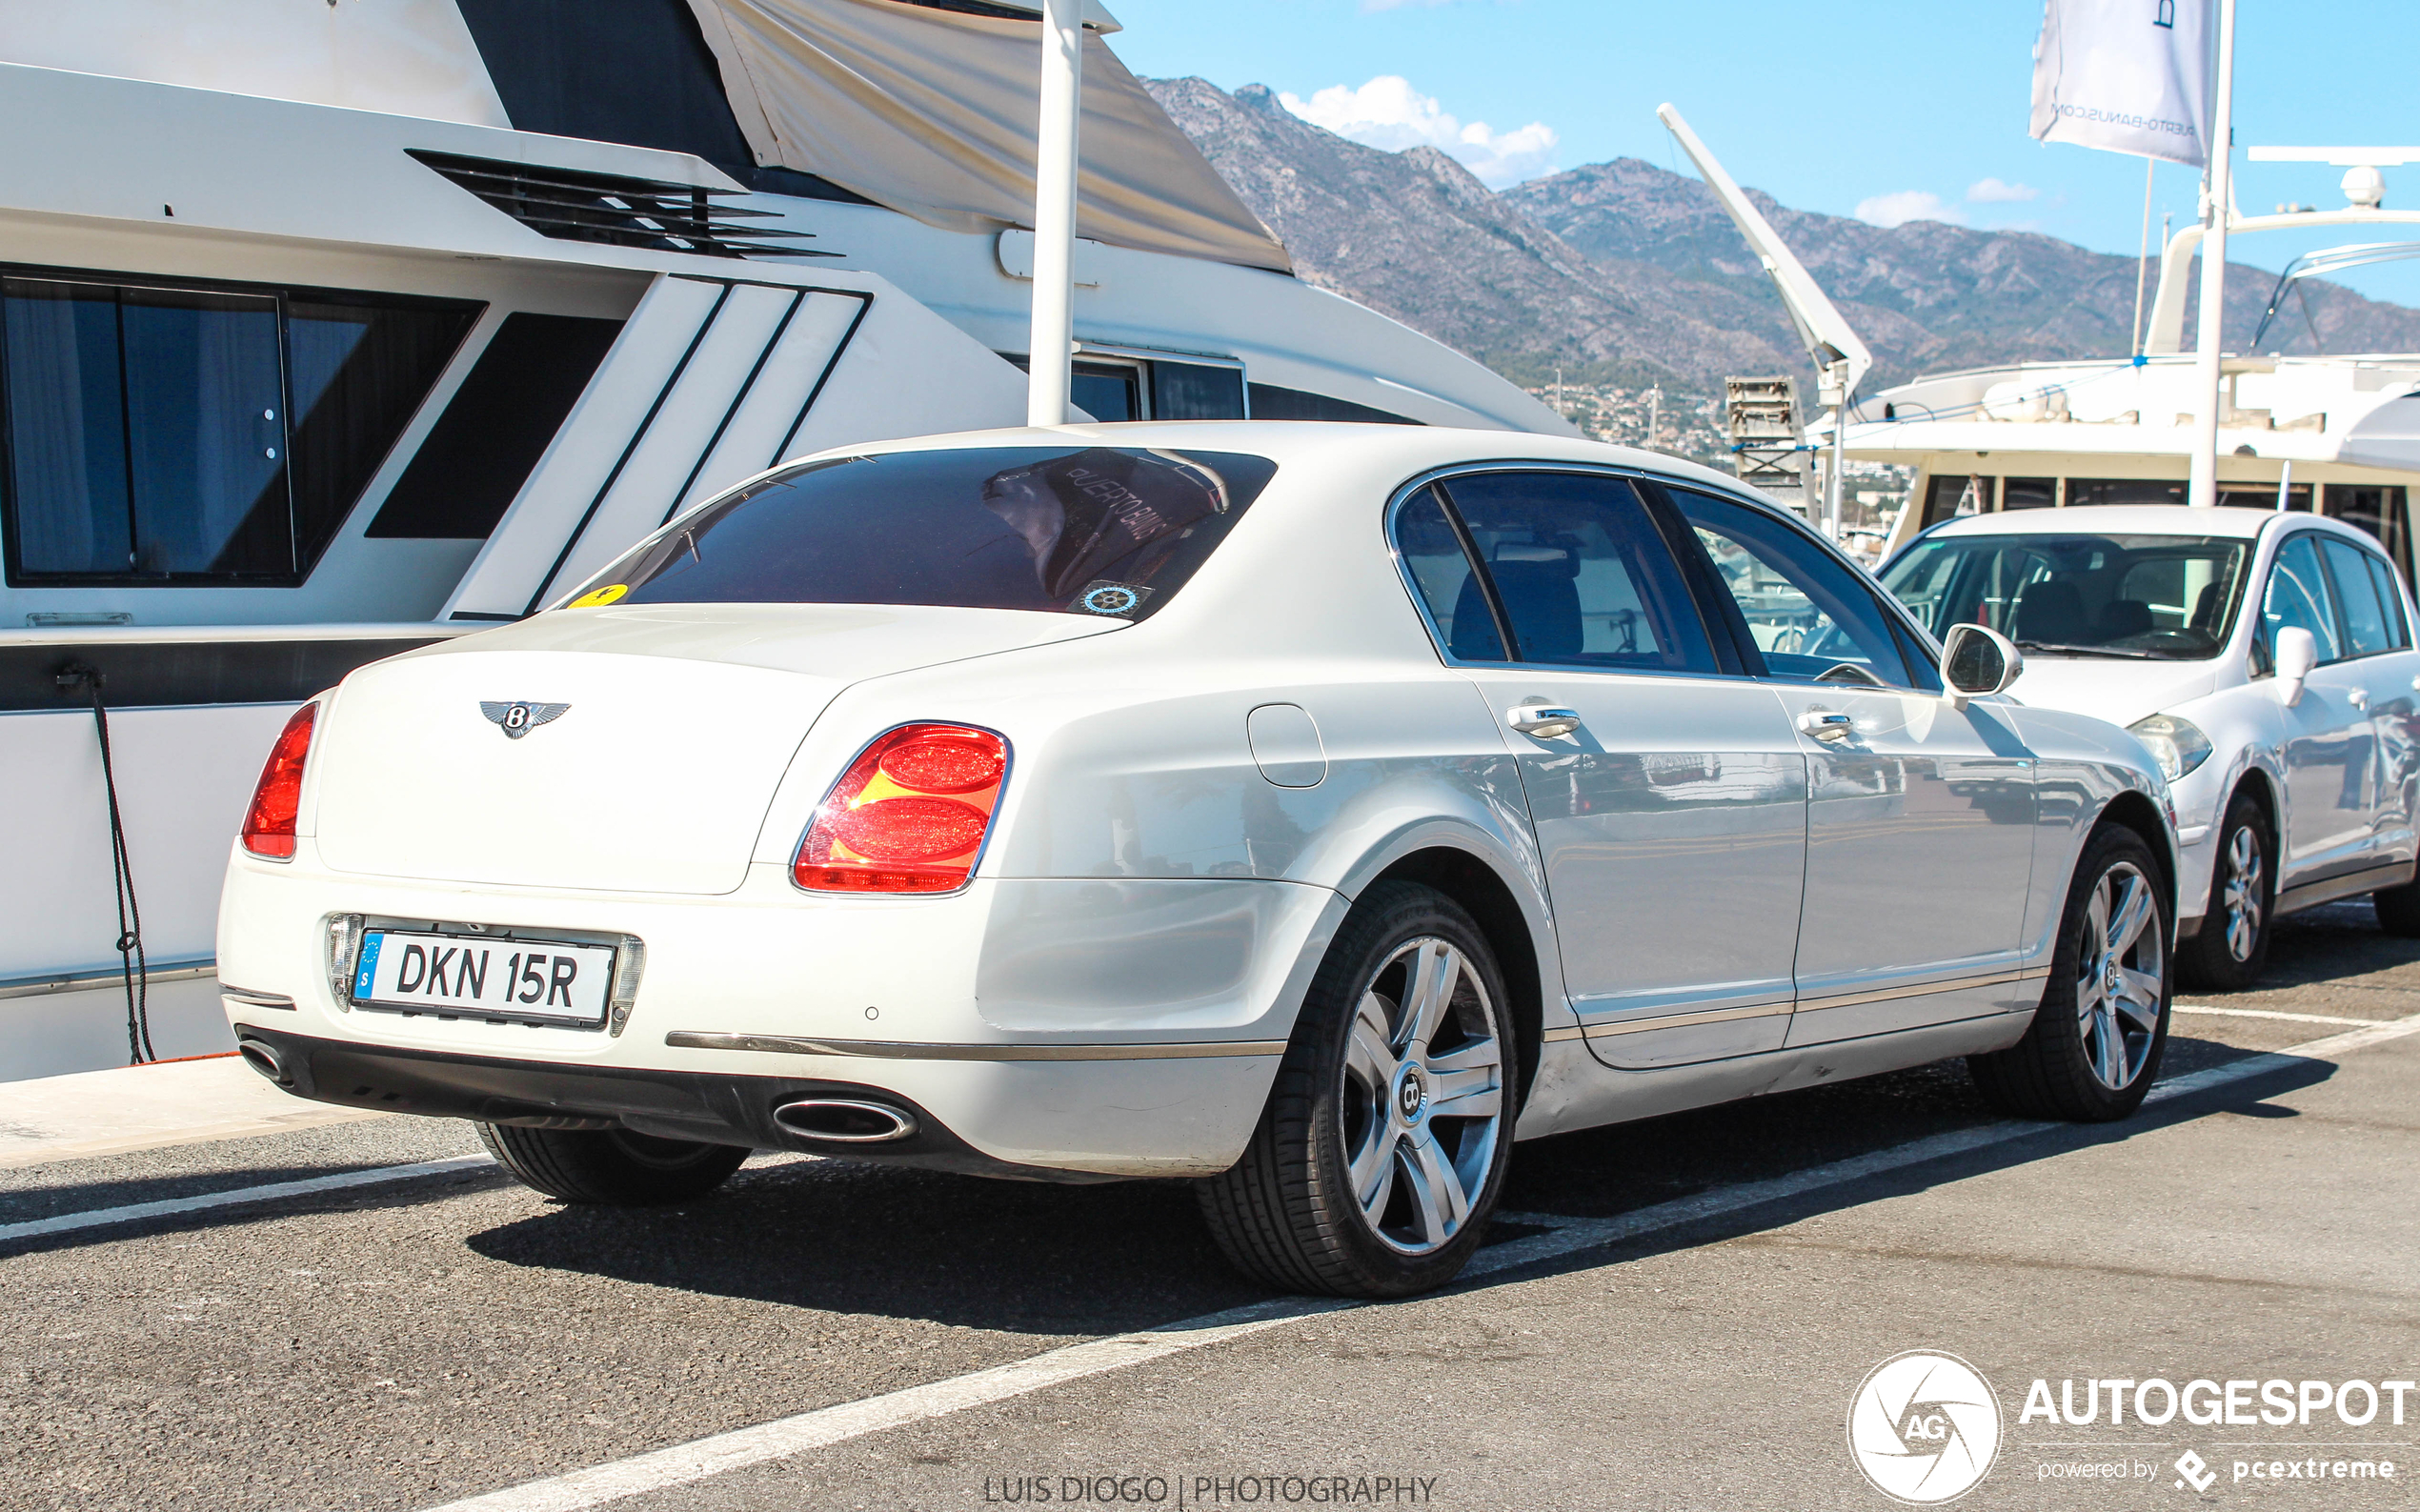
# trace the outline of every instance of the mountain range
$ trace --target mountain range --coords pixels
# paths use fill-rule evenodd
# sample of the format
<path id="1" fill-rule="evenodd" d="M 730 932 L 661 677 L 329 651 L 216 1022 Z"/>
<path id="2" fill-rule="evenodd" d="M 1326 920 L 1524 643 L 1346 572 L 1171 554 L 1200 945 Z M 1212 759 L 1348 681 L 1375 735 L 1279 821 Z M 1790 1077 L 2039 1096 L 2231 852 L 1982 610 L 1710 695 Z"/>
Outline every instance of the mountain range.
<path id="1" fill-rule="evenodd" d="M 1200 78 L 1146 81 L 1156 98 L 1291 252 L 1299 276 L 1376 309 L 1470 354 L 1516 380 L 1670 385 L 1685 392 L 1716 392 L 1724 374 L 1805 373 L 1807 362 L 1758 262 L 1706 185 L 1633 157 L 1591 165 L 1491 192 L 1457 161 L 1430 146 L 1391 152 L 1354 142 L 1294 116 L 1266 87 L 1249 84 L 1231 94 Z M 1876 366 L 1865 393 L 1926 373 L 2026 360 L 2124 354 L 2132 344 L 2138 260 L 2097 252 L 2033 232 L 1977 230 L 1920 219 L 1893 227 L 1790 209 L 1753 189 L 1747 192 L 1872 350 Z M 2420 312 L 2312 278 L 2288 298 L 2262 347 L 2286 352 L 2420 352 Z M 2230 348 L 2247 344 L 2270 296 L 2276 274 L 2230 262 L 2225 328 Z M 2147 317 L 2156 263 L 2143 293 Z"/>

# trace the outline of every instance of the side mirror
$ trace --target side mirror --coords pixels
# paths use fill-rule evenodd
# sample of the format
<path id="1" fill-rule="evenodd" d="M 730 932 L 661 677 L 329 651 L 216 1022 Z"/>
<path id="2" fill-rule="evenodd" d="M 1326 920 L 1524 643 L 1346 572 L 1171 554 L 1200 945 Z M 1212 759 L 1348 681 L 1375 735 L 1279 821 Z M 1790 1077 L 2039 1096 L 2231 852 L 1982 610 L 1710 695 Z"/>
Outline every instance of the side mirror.
<path id="1" fill-rule="evenodd" d="M 2291 707 L 2299 701 L 2307 677 L 2318 662 L 2318 649 L 2315 639 L 2309 631 L 2297 626 L 2285 626 L 2276 631 L 2274 653 L 2276 693 L 2282 704 Z"/>
<path id="2" fill-rule="evenodd" d="M 1952 704 L 1962 708 L 1968 697 L 1995 695 L 2006 690 L 2023 671 L 2024 660 L 2017 647 L 2004 635 L 1980 624 L 1965 623 L 1951 627 L 1946 639 L 1940 669 Z"/>

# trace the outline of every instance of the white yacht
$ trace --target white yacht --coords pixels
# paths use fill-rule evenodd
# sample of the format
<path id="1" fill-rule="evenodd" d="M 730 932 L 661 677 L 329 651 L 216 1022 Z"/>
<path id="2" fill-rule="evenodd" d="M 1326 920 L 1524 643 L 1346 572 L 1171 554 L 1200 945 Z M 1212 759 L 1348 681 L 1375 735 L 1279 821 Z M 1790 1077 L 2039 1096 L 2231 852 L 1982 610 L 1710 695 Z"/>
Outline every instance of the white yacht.
<path id="1" fill-rule="evenodd" d="M 2020 363 L 1921 377 L 1866 398 L 1853 410 L 1846 439 L 1848 456 L 1914 468 L 1912 490 L 1886 549 L 1892 554 L 1926 528 L 1961 514 L 2087 505 L 2184 504 L 2195 434 L 2194 356 L 2185 339 L 2186 308 L 2203 227 L 2180 231 L 2166 248 L 2142 354 L 2103 359 Z M 2411 495 L 2420 483 L 2420 353 L 2281 354 L 2289 346 L 2318 347 L 2293 294 L 2303 276 L 2420 252 L 2420 243 L 2357 243 L 2296 258 L 2278 281 L 2250 352 L 2223 356 L 2217 472 L 2220 504 L 2316 513 L 2346 521 L 2376 536 L 2408 580 L 2412 576 Z M 2346 176 L 2347 208 L 2232 219 L 2229 237 L 2274 232 L 2420 224 L 2420 213 L 2381 209 L 2382 183 L 2374 169 L 2357 168 Z"/>
<path id="2" fill-rule="evenodd" d="M 369 659 L 533 613 L 685 506 L 795 454 L 1024 418 L 1039 8 L 997 0 L 83 0 L 0 16 L 0 1080 L 231 1049 L 211 972 L 220 872 L 261 762 L 292 707 Z M 1478 365 L 1382 316 L 1295 280 L 1281 248 L 1099 40 L 1117 23 L 1095 12 L 1085 57 L 1074 402 L 1097 419 L 1351 418 L 1570 433 L 1548 410 Z"/>

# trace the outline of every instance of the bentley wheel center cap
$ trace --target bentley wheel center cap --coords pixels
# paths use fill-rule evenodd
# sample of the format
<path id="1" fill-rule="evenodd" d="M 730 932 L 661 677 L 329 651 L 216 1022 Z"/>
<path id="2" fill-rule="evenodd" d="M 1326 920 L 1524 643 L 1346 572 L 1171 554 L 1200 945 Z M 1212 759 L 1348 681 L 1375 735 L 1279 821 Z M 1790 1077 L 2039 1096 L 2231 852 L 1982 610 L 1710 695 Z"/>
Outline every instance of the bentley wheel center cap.
<path id="1" fill-rule="evenodd" d="M 1406 1122 L 1416 1119 L 1423 1109 L 1426 1099 L 1423 1084 L 1417 1072 L 1407 1071 L 1399 1084 L 1397 1098 L 1400 1114 Z"/>
<path id="2" fill-rule="evenodd" d="M 2103 975 L 2105 989 L 2112 995 L 2122 992 L 2123 980 L 2118 962 L 2112 958 L 2106 962 Z"/>

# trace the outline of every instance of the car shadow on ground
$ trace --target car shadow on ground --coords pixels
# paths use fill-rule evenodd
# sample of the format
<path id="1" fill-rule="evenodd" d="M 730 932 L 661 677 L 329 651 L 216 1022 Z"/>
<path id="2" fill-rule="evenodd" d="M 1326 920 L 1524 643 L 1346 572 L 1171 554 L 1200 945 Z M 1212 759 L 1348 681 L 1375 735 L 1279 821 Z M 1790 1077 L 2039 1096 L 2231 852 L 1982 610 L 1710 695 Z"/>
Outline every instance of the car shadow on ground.
<path id="1" fill-rule="evenodd" d="M 2311 986 L 2375 986 L 2362 978 L 2420 962 L 2420 940 L 2391 936 L 2378 926 L 2371 901 L 2365 897 L 2321 906 L 2277 921 L 2273 928 L 2269 955 L 2260 981 L 2245 995 L 2235 995 L 2179 988 L 2180 1001 L 2223 1001 L 2231 997 L 2278 992 Z"/>
<path id="2" fill-rule="evenodd" d="M 669 1210 L 560 1207 L 468 1236 L 469 1248 L 496 1261 L 785 1305 L 1039 1335 L 1090 1335 L 1147 1328 L 1269 1296 L 1222 1263 L 1187 1182 L 1138 1181 L 1080 1187 L 1025 1183 L 818 1159 L 750 1170 L 713 1200 Z M 1995 1119 L 1958 1060 L 1522 1144 L 1502 1208 L 1509 1214 L 1603 1218 L 1721 1187 L 1760 1180 Z M 1972 1158 L 2018 1164 L 2083 1144 L 2118 1141 L 2183 1116 L 2161 1108 L 2125 1123 L 2055 1130 Z M 2249 1054 L 2212 1042 L 2172 1038 L 2168 1077 Z M 1853 1205 L 1902 1188 L 1905 1180 L 1846 1185 L 1822 1194 L 1824 1205 Z M 2231 1099 L 2249 1105 L 2277 1090 L 2269 1077 Z M 1516 1220 L 1492 1238 L 1520 1238 L 1539 1230 Z M 2323 1079 L 2329 1069 L 2314 1061 L 2307 1078 Z"/>

